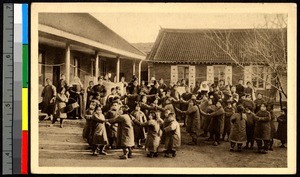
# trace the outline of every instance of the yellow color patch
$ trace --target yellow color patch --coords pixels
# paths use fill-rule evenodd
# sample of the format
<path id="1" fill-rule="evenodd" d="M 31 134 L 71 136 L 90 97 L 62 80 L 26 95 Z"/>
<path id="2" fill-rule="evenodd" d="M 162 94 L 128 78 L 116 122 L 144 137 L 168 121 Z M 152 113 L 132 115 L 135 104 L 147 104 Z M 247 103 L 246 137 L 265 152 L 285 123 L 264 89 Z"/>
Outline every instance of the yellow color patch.
<path id="1" fill-rule="evenodd" d="M 28 130 L 28 88 L 22 88 L 22 128 L 23 132 L 24 130 Z"/>

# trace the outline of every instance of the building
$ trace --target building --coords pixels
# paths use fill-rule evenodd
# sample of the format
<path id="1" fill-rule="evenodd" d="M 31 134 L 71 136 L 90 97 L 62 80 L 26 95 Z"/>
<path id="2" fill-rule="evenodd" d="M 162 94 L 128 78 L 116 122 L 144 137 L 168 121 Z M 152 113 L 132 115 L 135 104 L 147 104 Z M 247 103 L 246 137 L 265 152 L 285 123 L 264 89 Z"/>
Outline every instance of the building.
<path id="1" fill-rule="evenodd" d="M 64 73 L 68 83 L 72 82 L 73 76 L 78 76 L 81 80 L 85 88 L 86 88 L 90 80 L 97 81 L 97 77 L 110 73 L 111 75 L 111 81 L 119 82 L 120 78 L 124 76 L 127 81 L 131 81 L 132 75 L 136 75 L 139 78 L 141 78 L 141 63 L 145 60 L 146 55 L 117 34 L 91 15 L 87 13 L 39 13 L 39 23 L 38 27 L 39 43 L 39 56 L 38 60 L 39 64 L 39 85 L 45 85 L 45 78 L 49 78 L 53 80 L 53 84 L 57 85 L 60 78 L 60 74 Z"/>
<path id="2" fill-rule="evenodd" d="M 234 85 L 238 84 L 238 79 L 243 79 L 245 83 L 249 81 L 251 82 L 257 91 L 263 93 L 268 99 L 275 100 L 276 91 L 272 86 L 265 81 L 272 83 L 271 79 L 272 71 L 265 63 L 262 63 L 259 57 L 247 58 L 243 52 L 244 51 L 247 40 L 251 39 L 251 29 L 219 30 L 189 29 L 161 29 L 150 53 L 147 58 L 149 71 L 149 75 L 157 79 L 162 78 L 168 83 L 175 83 L 184 79 L 192 86 L 194 86 L 196 82 L 208 81 L 210 83 L 218 84 L 219 80 L 224 80 L 226 84 Z M 225 44 L 213 41 L 210 34 L 219 34 L 220 41 L 229 41 L 233 51 L 231 54 L 234 54 L 239 61 L 235 61 L 219 46 Z M 286 75 L 282 85 L 286 87 Z M 230 33 L 230 35 L 225 35 Z"/>

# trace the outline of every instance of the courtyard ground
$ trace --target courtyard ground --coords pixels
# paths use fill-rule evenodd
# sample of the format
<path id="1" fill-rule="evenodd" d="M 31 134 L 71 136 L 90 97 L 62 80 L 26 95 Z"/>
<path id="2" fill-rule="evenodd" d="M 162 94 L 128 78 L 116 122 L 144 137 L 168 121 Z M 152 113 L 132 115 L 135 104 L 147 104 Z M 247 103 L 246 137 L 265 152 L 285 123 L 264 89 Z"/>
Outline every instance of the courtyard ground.
<path id="1" fill-rule="evenodd" d="M 199 167 L 256 167 L 261 168 L 276 167 L 287 167 L 287 148 L 279 148 L 280 142 L 275 139 L 274 151 L 269 151 L 268 154 L 259 154 L 254 151 L 256 150 L 244 150 L 241 152 L 229 152 L 229 142 L 223 142 L 218 146 L 212 146 L 212 142 L 204 141 L 204 138 L 199 138 L 197 146 L 191 146 L 186 144 L 191 140 L 183 127 L 181 127 L 182 137 L 182 145 L 175 158 L 164 158 L 162 153 L 160 153 L 158 158 L 146 158 L 146 152 L 142 149 L 134 149 L 133 152 L 134 157 L 126 160 L 120 160 L 118 156 L 122 154 L 122 150 L 107 150 L 108 155 L 104 156 L 92 156 L 87 144 L 82 137 L 82 132 L 85 120 L 66 120 L 64 128 L 59 128 L 59 122 L 52 127 L 49 127 L 51 121 L 43 121 L 39 122 L 39 166 L 74 167 Z"/>

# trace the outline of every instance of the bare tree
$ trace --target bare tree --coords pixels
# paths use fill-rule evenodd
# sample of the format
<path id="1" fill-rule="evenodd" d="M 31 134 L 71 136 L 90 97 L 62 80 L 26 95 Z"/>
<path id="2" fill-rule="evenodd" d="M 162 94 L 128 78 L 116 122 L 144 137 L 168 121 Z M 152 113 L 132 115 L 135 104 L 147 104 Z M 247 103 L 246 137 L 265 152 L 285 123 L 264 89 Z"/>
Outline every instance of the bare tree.
<path id="1" fill-rule="evenodd" d="M 213 41 L 213 43 L 217 45 L 220 50 L 216 55 L 223 53 L 238 66 L 245 70 L 245 65 L 267 65 L 271 72 L 270 73 L 269 78 L 263 77 L 258 73 L 251 71 L 249 71 L 252 75 L 261 80 L 275 89 L 275 93 L 278 92 L 281 106 L 282 108 L 282 96 L 288 97 L 287 96 L 286 90 L 284 90 L 282 81 L 287 78 L 287 15 L 279 14 L 272 18 L 265 17 L 265 22 L 263 25 L 257 26 L 252 29 L 242 30 L 238 30 L 234 29 L 230 30 L 208 30 L 205 34 L 205 36 Z"/>

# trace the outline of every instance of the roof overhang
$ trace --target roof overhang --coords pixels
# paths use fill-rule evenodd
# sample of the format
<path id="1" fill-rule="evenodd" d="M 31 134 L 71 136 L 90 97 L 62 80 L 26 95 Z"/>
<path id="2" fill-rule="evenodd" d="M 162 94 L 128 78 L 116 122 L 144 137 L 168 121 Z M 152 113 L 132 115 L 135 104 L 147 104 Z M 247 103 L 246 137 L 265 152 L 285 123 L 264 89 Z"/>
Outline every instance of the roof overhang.
<path id="1" fill-rule="evenodd" d="M 62 38 L 67 42 L 68 41 L 73 43 L 74 42 L 75 44 L 78 43 L 88 46 L 92 49 L 98 50 L 101 51 L 106 51 L 109 53 L 115 54 L 117 56 L 121 58 L 130 59 L 145 60 L 146 58 L 146 56 L 136 54 L 123 50 L 112 47 L 83 37 L 67 32 L 45 25 L 39 24 L 38 28 L 39 32 L 40 32 L 52 35 L 57 37 Z"/>

